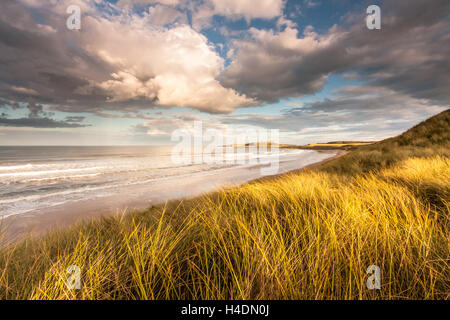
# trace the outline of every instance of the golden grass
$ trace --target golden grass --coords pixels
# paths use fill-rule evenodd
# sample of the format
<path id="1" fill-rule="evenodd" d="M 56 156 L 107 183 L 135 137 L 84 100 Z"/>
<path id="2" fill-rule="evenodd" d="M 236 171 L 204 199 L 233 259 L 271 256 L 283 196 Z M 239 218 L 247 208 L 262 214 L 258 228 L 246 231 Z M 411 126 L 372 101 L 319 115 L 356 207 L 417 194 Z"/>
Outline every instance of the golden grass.
<path id="1" fill-rule="evenodd" d="M 450 158 L 437 156 L 426 158 L 411 158 L 389 168 L 358 175 L 335 174 L 316 169 L 288 174 L 275 179 L 255 182 L 184 202 L 175 202 L 143 212 L 99 220 L 76 226 L 67 231 L 51 234 L 44 238 L 22 242 L 0 252 L 0 297 L 8 299 L 321 299 L 448 299 L 450 295 L 449 189 L 450 173 Z M 66 270 L 69 265 L 78 265 L 82 271 L 82 290 L 69 290 L 65 284 L 67 277 Z M 366 289 L 367 267 L 373 264 L 380 266 L 382 273 L 382 290 Z"/>

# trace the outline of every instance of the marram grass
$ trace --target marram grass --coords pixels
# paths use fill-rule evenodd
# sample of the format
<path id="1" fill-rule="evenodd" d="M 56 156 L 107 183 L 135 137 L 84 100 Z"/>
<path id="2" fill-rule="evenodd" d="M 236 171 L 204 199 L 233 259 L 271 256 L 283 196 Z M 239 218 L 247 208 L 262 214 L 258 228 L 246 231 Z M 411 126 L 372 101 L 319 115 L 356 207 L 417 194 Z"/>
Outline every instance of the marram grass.
<path id="1" fill-rule="evenodd" d="M 36 240 L 27 240 L 0 251 L 0 297 L 4 299 L 334 299 L 450 299 L 450 255 L 449 220 L 450 194 L 450 162 L 447 156 L 422 158 L 410 158 L 388 168 L 352 175 L 334 173 L 321 170 L 311 170 L 288 174 L 272 180 L 262 180 L 183 202 L 175 202 L 143 212 L 90 221 Z M 368 290 L 366 268 L 374 263 L 382 269 L 381 290 Z M 71 265 L 80 266 L 82 281 L 80 290 L 68 290 L 66 269 Z"/>

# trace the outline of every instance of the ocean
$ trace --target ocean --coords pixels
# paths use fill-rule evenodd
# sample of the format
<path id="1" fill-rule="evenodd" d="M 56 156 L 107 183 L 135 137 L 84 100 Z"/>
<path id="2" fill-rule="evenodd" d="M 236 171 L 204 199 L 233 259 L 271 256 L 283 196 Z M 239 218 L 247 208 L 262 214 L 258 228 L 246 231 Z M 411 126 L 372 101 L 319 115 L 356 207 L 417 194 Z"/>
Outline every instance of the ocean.
<path id="1" fill-rule="evenodd" d="M 71 147 L 0 147 L 0 217 L 5 217 L 39 211 L 64 204 L 115 196 L 119 197 L 136 196 L 136 191 L 143 188 L 157 193 L 158 187 L 164 180 L 166 187 L 174 192 L 165 195 L 163 200 L 186 195 L 195 195 L 193 190 L 190 194 L 184 185 L 189 181 L 198 181 L 198 184 L 204 184 L 205 188 L 198 188 L 200 193 L 228 183 L 236 184 L 261 177 L 260 170 L 254 170 L 259 166 L 248 164 L 233 164 L 227 163 L 174 165 L 171 156 L 172 147 L 148 146 L 92 147 Z M 279 155 L 280 173 L 299 168 L 334 155 L 308 150 L 281 149 Z M 263 154 L 250 154 L 255 158 L 271 156 L 270 152 Z M 220 175 L 222 179 L 214 179 Z M 144 192 L 141 197 L 147 197 Z"/>

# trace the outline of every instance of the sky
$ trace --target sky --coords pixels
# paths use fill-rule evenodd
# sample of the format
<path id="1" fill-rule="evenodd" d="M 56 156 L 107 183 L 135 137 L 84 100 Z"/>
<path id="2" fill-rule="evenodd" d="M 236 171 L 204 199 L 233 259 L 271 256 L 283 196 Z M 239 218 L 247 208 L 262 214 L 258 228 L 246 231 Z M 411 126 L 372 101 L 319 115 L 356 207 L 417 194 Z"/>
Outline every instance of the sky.
<path id="1" fill-rule="evenodd" d="M 171 135 L 176 129 L 192 128 L 194 121 L 203 121 L 203 127 L 222 130 L 239 128 L 278 129 L 282 143 L 301 144 L 342 140 L 373 141 L 396 135 L 427 118 L 450 107 L 450 4 L 448 0 L 371 1 L 331 0 L 88 0 L 2 0 L 0 15 L 0 145 L 166 145 L 171 143 Z M 368 6 L 376 4 L 381 8 L 381 30 L 368 30 L 366 23 Z M 71 30 L 66 26 L 71 14 L 66 11 L 70 5 L 77 5 L 81 11 L 80 29 Z"/>

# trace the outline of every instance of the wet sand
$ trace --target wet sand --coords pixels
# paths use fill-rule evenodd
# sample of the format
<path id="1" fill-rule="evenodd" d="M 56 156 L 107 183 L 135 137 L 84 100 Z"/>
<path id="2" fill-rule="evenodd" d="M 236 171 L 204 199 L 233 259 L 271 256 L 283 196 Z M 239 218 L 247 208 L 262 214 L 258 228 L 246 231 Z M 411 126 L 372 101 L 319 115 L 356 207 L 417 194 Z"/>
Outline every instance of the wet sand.
<path id="1" fill-rule="evenodd" d="M 170 200 L 191 198 L 209 192 L 228 187 L 239 185 L 253 180 L 268 179 L 279 176 L 288 172 L 296 171 L 323 163 L 346 153 L 345 151 L 336 150 L 319 151 L 322 161 L 311 159 L 303 159 L 297 163 L 280 162 L 280 173 L 273 176 L 262 176 L 260 172 L 260 166 L 253 166 L 223 169 L 196 176 L 192 176 L 187 179 L 182 179 L 175 177 L 147 185 L 137 185 L 127 189 L 125 193 L 121 193 L 117 195 L 68 203 L 5 218 L 1 221 L 2 235 L 2 243 L 8 243 L 19 240 L 23 237 L 41 235 L 49 231 L 69 226 L 86 219 L 97 218 L 101 216 L 109 216 L 120 213 L 146 209 L 153 205 L 160 204 Z"/>

